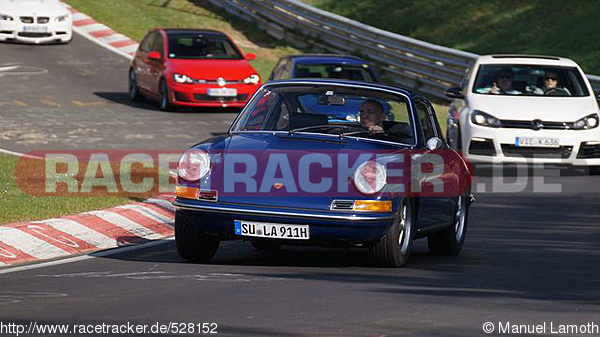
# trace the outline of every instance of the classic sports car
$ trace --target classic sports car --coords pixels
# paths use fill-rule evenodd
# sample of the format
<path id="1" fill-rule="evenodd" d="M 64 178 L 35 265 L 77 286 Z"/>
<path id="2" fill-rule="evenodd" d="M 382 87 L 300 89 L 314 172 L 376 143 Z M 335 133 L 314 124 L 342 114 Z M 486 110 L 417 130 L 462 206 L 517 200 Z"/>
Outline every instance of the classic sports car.
<path id="1" fill-rule="evenodd" d="M 470 188 L 471 170 L 460 154 L 445 145 L 432 105 L 418 93 L 394 87 L 363 82 L 301 79 L 269 82 L 258 90 L 232 124 L 228 132 L 195 145 L 183 154 L 178 165 L 175 231 L 177 250 L 184 259 L 196 262 L 207 262 L 214 256 L 221 240 L 249 240 L 257 249 L 277 249 L 283 244 L 305 244 L 366 247 L 372 249 L 380 265 L 397 267 L 405 264 L 410 254 L 412 240 L 427 236 L 430 249 L 433 253 L 458 254 L 464 242 L 471 199 Z M 338 117 L 346 102 L 361 99 L 360 112 L 347 109 L 347 115 L 359 115 L 359 120 Z M 388 104 L 395 119 L 389 121 L 383 111 L 383 103 Z"/>
<path id="2" fill-rule="evenodd" d="M 72 16 L 68 9 L 58 0 L 40 0 L 36 1 L 26 0 L 15 1 L 11 0 L 0 0 L 0 41 L 18 41 L 36 44 L 50 42 L 56 42 L 67 43 L 71 41 L 73 35 L 72 28 Z"/>
<path id="3" fill-rule="evenodd" d="M 169 111 L 175 106 L 232 107 L 243 107 L 250 97 L 261 84 L 260 76 L 247 60 L 254 60 L 255 55 L 251 53 L 244 55 L 232 40 L 223 33 L 211 30 L 183 29 L 154 29 L 148 33 L 142 41 L 132 61 L 129 71 L 129 96 L 135 102 L 145 96 L 158 100 L 161 110 Z"/>

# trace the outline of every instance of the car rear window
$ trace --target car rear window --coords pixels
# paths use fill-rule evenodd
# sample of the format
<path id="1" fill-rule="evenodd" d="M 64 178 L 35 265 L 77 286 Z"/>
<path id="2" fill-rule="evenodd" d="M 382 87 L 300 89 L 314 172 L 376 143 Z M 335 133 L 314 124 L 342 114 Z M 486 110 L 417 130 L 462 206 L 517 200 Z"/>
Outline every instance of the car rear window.
<path id="1" fill-rule="evenodd" d="M 295 67 L 294 78 L 329 78 L 361 81 L 372 82 L 376 82 L 367 69 L 368 65 L 359 66 L 355 65 L 339 64 L 307 64 L 297 63 Z"/>
<path id="2" fill-rule="evenodd" d="M 169 58 L 178 59 L 242 59 L 243 57 L 239 51 L 227 38 L 223 37 L 208 36 L 201 34 L 173 34 L 169 36 Z"/>

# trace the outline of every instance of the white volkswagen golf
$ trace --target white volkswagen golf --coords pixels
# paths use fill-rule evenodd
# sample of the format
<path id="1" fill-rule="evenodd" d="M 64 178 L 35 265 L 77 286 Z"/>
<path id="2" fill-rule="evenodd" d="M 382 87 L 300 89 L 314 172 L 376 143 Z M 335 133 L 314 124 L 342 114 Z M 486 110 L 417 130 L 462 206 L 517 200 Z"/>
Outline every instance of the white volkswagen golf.
<path id="1" fill-rule="evenodd" d="M 71 41 L 73 35 L 72 26 L 72 16 L 68 9 L 61 3 L 57 0 L 0 0 L 0 41 L 18 41 L 37 44 L 51 42 L 56 42 L 67 43 Z"/>
<path id="2" fill-rule="evenodd" d="M 474 163 L 528 163 L 561 164 L 590 167 L 590 172 L 597 175 L 600 164 L 600 144 L 599 107 L 591 85 L 579 66 L 571 60 L 557 57 L 518 55 L 489 55 L 480 57 L 469 71 L 460 87 L 446 89 L 446 95 L 454 99 L 449 112 L 447 135 L 448 141 L 453 148 L 460 150 Z"/>

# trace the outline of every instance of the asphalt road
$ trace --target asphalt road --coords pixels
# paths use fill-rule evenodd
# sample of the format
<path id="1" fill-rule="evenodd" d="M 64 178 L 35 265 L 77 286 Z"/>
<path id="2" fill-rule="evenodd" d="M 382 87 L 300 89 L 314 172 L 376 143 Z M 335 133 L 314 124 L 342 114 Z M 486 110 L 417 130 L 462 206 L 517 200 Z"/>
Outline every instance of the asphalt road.
<path id="1" fill-rule="evenodd" d="M 550 325 L 600 323 L 600 209 L 600 177 L 590 177 L 583 171 L 556 171 L 518 179 L 513 172 L 500 184 L 491 177 L 493 171 L 484 168 L 478 171 L 474 187 L 477 199 L 471 210 L 467 240 L 461 255 L 448 257 L 429 255 L 424 241 L 417 241 L 408 267 L 398 269 L 377 268 L 367 250 L 284 247 L 278 252 L 259 252 L 242 242 L 225 242 L 211 264 L 197 265 L 184 262 L 177 255 L 173 241 L 149 248 L 76 262 L 0 275 L 0 321 L 24 324 L 94 324 L 217 323 L 219 334 L 245 336 L 345 335 L 470 336 L 484 335 L 482 324 L 492 322 L 498 335 L 498 323 L 525 324 L 546 324 L 546 334 L 550 336 Z M 77 36 L 72 44 L 65 46 L 44 46 L 0 45 L 0 64 L 16 62 L 23 66 L 47 70 L 35 75 L 12 74 L 0 76 L 0 147 L 21 152 L 43 148 L 183 148 L 215 131 L 224 130 L 232 114 L 198 112 L 160 113 L 150 103 L 132 107 L 125 98 L 127 61 Z"/>
<path id="2" fill-rule="evenodd" d="M 157 149 L 180 150 L 210 136 L 210 132 L 226 130 L 236 113 L 199 110 L 170 113 L 160 111 L 153 102 L 132 103 L 127 97 L 127 75 L 129 60 L 76 35 L 72 43 L 65 45 L 44 45 L 0 44 L 0 148 L 21 152 L 37 149 Z"/>

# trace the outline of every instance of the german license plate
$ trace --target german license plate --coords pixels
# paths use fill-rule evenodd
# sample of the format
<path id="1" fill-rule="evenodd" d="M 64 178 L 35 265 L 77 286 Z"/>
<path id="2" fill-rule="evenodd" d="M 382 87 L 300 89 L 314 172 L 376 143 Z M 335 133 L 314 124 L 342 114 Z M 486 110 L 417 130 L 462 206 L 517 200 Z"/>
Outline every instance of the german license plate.
<path id="1" fill-rule="evenodd" d="M 234 220 L 234 231 L 236 235 L 255 237 L 278 239 L 293 239 L 306 240 L 310 239 L 310 234 L 309 225 L 297 225 L 285 224 L 250 222 L 246 221 Z"/>
<path id="2" fill-rule="evenodd" d="M 237 96 L 237 90 L 233 88 L 210 88 L 212 89 L 208 89 L 208 96 L 227 97 L 233 97 Z"/>
<path id="3" fill-rule="evenodd" d="M 516 137 L 515 142 L 515 146 L 520 147 L 558 147 L 560 146 L 558 138 L 540 137 Z"/>
<path id="4" fill-rule="evenodd" d="M 43 26 L 23 26 L 23 31 L 26 32 L 43 32 L 41 33 L 47 32 L 48 28 L 49 27 Z"/>

